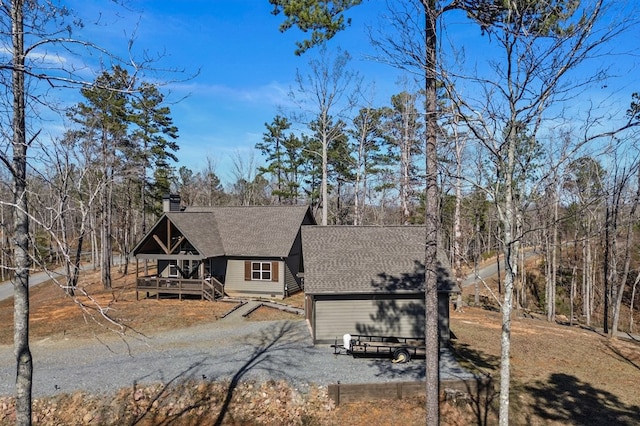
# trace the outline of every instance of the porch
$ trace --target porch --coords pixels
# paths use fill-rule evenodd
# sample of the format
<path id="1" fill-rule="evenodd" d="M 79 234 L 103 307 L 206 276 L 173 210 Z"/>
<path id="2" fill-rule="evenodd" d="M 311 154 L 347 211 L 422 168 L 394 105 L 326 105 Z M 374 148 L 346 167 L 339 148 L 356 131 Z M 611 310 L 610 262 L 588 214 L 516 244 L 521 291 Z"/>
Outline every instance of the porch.
<path id="1" fill-rule="evenodd" d="M 207 300 L 214 301 L 224 296 L 224 284 L 213 277 L 208 277 L 204 279 L 169 278 L 154 276 L 144 276 L 136 278 L 136 299 L 139 300 L 138 293 L 145 292 L 149 298 L 151 293 L 155 293 L 157 300 L 163 294 L 170 294 L 177 295 L 181 301 L 183 295 L 193 295 L 200 296 L 201 300 Z"/>

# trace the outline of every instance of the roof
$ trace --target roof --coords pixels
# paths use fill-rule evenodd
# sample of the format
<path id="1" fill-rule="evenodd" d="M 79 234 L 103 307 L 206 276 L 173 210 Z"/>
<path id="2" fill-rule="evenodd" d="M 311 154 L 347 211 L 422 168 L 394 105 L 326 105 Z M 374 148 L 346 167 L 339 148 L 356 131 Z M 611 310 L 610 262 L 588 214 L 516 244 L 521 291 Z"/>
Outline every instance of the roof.
<path id="1" fill-rule="evenodd" d="M 426 229 L 422 226 L 341 226 L 311 227 L 305 226 L 302 230 L 302 237 L 304 260 L 305 292 L 310 294 L 363 293 L 412 293 L 424 291 L 424 270 Z M 439 262 L 438 281 L 439 291 L 456 291 L 455 283 L 449 278 L 449 269 L 443 262 Z"/>
<path id="2" fill-rule="evenodd" d="M 169 220 L 203 257 L 231 256 L 246 257 L 288 257 L 302 224 L 315 224 L 307 206 L 239 206 L 237 207 L 191 207 L 179 212 L 166 212 L 136 247 L 133 254 L 143 253 L 148 241 L 157 230 L 162 231 L 163 223 Z"/>

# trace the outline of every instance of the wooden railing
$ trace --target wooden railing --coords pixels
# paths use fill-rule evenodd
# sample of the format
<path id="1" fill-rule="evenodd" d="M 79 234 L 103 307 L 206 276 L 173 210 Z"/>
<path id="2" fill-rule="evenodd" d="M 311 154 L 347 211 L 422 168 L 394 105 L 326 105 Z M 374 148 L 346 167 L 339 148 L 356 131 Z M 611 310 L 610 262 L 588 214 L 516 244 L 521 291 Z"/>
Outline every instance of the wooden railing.
<path id="1" fill-rule="evenodd" d="M 213 301 L 224 296 L 224 284 L 212 277 L 204 279 L 169 278 L 153 276 L 147 276 L 143 277 L 138 277 L 136 283 L 136 293 L 143 291 L 149 293 L 154 292 L 158 299 L 160 294 L 177 294 L 181 300 L 183 295 L 200 295 L 203 300 L 205 299 Z"/>

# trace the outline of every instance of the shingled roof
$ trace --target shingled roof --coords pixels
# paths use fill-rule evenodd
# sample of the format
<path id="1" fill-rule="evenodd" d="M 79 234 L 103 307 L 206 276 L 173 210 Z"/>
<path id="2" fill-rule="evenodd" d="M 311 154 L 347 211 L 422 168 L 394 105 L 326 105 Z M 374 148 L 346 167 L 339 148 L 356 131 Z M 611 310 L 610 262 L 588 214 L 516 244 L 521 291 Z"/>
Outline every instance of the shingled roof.
<path id="1" fill-rule="evenodd" d="M 315 223 L 306 206 L 243 206 L 241 207 L 191 207 L 179 212 L 166 212 L 154 229 L 165 220 L 169 220 L 203 257 L 229 256 L 248 257 L 287 257 L 292 247 L 301 225 Z M 134 249 L 134 255 L 153 231 Z"/>
<path id="2" fill-rule="evenodd" d="M 311 294 L 360 293 L 402 293 L 424 291 L 424 268 L 426 229 L 421 226 L 341 226 L 311 227 L 305 226 L 302 230 L 302 237 L 304 257 L 305 292 Z M 449 269 L 441 263 L 439 270 L 439 291 L 456 291 L 455 283 L 449 278 Z"/>

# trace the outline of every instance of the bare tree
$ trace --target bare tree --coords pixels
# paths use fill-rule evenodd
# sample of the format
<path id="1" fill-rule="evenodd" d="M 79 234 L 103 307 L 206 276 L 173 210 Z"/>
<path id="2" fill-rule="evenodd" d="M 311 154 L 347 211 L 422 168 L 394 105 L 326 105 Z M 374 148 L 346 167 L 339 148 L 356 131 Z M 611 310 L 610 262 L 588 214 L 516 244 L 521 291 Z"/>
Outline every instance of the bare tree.
<path id="1" fill-rule="evenodd" d="M 14 261 L 15 265 L 14 280 L 14 351 L 17 363 L 16 386 L 16 425 L 31 425 L 31 403 L 33 362 L 29 344 L 29 269 L 31 262 L 29 254 L 29 222 L 26 174 L 27 164 L 27 151 L 30 141 L 27 136 L 26 115 L 25 59 L 27 52 L 24 42 L 24 1 L 13 1 L 7 11 L 11 29 L 12 78 L 10 91 L 13 97 L 11 109 L 13 115 L 11 125 L 13 132 L 12 142 L 13 154 L 11 162 L 7 157 L 0 157 L 10 171 L 13 179 L 14 227 Z"/>
<path id="2" fill-rule="evenodd" d="M 463 173 L 465 166 L 466 145 L 468 141 L 468 136 L 461 130 L 463 130 L 459 123 L 460 118 L 453 109 L 448 106 L 444 105 L 443 118 L 441 126 L 442 138 L 444 139 L 444 143 L 449 145 L 451 153 L 451 161 L 455 168 L 451 176 L 445 171 L 446 177 L 451 177 L 453 181 L 454 201 L 451 246 L 451 256 L 454 275 L 459 288 L 462 288 L 462 283 L 464 276 L 463 265 L 463 261 L 466 257 L 463 248 L 465 244 L 462 231 L 463 225 L 463 192 L 466 182 L 463 177 Z M 459 292 L 456 304 L 456 310 L 461 310 L 462 304 L 462 294 Z M 445 120 L 448 111 L 450 113 Z"/>
<path id="3" fill-rule="evenodd" d="M 637 208 L 640 201 L 640 168 L 637 160 L 619 170 L 616 164 L 613 185 L 607 206 L 605 250 L 604 277 L 605 286 L 604 291 L 604 315 L 603 324 L 605 332 L 609 332 L 611 337 L 617 336 L 623 297 L 630 271 L 634 229 L 637 223 Z M 609 330 L 609 306 L 612 302 L 612 314 L 611 327 Z M 631 188 L 634 175 L 636 187 L 634 192 Z M 611 302 L 607 302 L 611 296 Z"/>
<path id="4" fill-rule="evenodd" d="M 483 93 L 478 99 L 453 95 L 471 133 L 483 146 L 495 172 L 495 180 L 488 193 L 495 203 L 501 222 L 500 236 L 504 254 L 505 272 L 502 314 L 500 392 L 500 425 L 508 425 L 509 410 L 511 325 L 515 281 L 518 275 L 517 262 L 522 237 L 526 231 L 522 221 L 524 195 L 519 184 L 533 164 L 532 159 L 523 148 L 529 141 L 536 142 L 551 118 L 550 105 L 568 100 L 588 84 L 597 84 L 604 74 L 591 73 L 582 81 L 569 80 L 567 74 L 597 53 L 598 49 L 620 34 L 626 26 L 608 27 L 614 29 L 604 30 L 595 27 L 604 17 L 603 2 L 581 3 L 558 1 L 549 3 L 511 1 L 497 7 L 476 10 L 472 15 L 489 35 L 489 40 L 497 45 L 503 53 L 489 61 L 491 77 L 479 75 L 465 81 L 477 84 L 476 93 Z M 589 132 L 570 149 L 564 149 L 568 155 L 557 160 L 565 163 L 578 149 L 591 141 L 627 128 L 628 123 L 619 128 L 595 135 Z M 446 86 L 453 88 L 453 83 Z"/>
<path id="5" fill-rule="evenodd" d="M 398 178 L 399 202 L 402 215 L 402 222 L 405 226 L 411 223 L 415 212 L 415 201 L 418 191 L 417 186 L 421 184 L 421 178 L 416 160 L 423 152 L 421 145 L 423 138 L 422 133 L 424 126 L 417 105 L 419 97 L 417 93 L 404 91 L 391 97 L 392 108 L 386 109 L 385 120 L 385 132 L 389 142 L 398 151 Z"/>
<path id="6" fill-rule="evenodd" d="M 9 141 L 11 150 L 0 149 L 0 162 L 8 169 L 13 185 L 12 191 L 13 199 L 11 206 L 14 223 L 12 239 L 14 258 L 14 345 L 16 360 L 16 423 L 20 425 L 31 425 L 31 401 L 33 362 L 29 345 L 29 269 L 33 261 L 30 249 L 30 222 L 27 171 L 29 163 L 28 151 L 38 137 L 37 122 L 28 112 L 33 105 L 53 107 L 53 103 L 47 104 L 47 90 L 37 84 L 44 81 L 47 88 L 79 87 L 88 83 L 79 76 L 77 65 L 59 60 L 64 54 L 79 55 L 91 51 L 101 57 L 108 56 L 105 51 L 89 41 L 71 38 L 74 26 L 82 23 L 69 10 L 57 2 L 14 0 L 3 4 L 0 8 L 0 43 L 10 59 L 1 67 L 7 72 L 1 82 L 5 86 L 8 99 L 4 109 L 9 112 L 10 119 L 2 123 L 2 128 L 6 131 L 4 140 Z"/>
<path id="7" fill-rule="evenodd" d="M 231 193 L 233 203 L 241 206 L 262 205 L 267 205 L 270 197 L 267 193 L 268 183 L 264 177 L 258 173 L 258 168 L 253 153 L 248 156 L 243 156 L 237 150 L 232 158 L 233 166 L 233 174 L 235 181 L 232 186 Z"/>
<path id="8" fill-rule="evenodd" d="M 580 291 L 582 299 L 581 310 L 587 325 L 591 325 L 593 309 L 595 270 L 594 247 L 598 245 L 595 237 L 600 234 L 600 229 L 596 224 L 605 221 L 599 219 L 605 197 L 604 186 L 606 172 L 598 160 L 588 156 L 581 156 L 570 161 L 565 168 L 564 189 L 564 195 L 574 210 L 568 213 L 574 215 L 576 241 L 575 250 L 580 250 L 581 261 L 579 267 L 582 273 L 582 279 L 580 285 Z"/>
<path id="9" fill-rule="evenodd" d="M 301 108 L 303 114 L 296 114 L 295 121 L 302 121 L 315 132 L 319 139 L 321 150 L 315 154 L 321 158 L 322 164 L 321 193 L 321 225 L 326 226 L 328 222 L 328 182 L 329 152 L 332 144 L 341 138 L 344 134 L 341 126 L 336 125 L 335 120 L 341 120 L 355 105 L 354 95 L 358 90 L 359 79 L 358 74 L 347 69 L 350 56 L 347 52 L 339 51 L 333 58 L 325 47 L 321 47 L 319 58 L 310 61 L 310 74 L 303 76 L 299 71 L 296 78 L 297 90 L 291 93 L 292 98 Z"/>
<path id="10" fill-rule="evenodd" d="M 383 109 L 368 106 L 360 109 L 359 113 L 353 120 L 353 128 L 350 133 L 354 140 L 353 147 L 353 156 L 355 168 L 353 225 L 360 225 L 365 223 L 366 208 L 371 186 L 372 177 L 382 174 L 389 163 L 389 157 L 382 152 L 385 143 L 383 135 L 382 122 Z"/>

